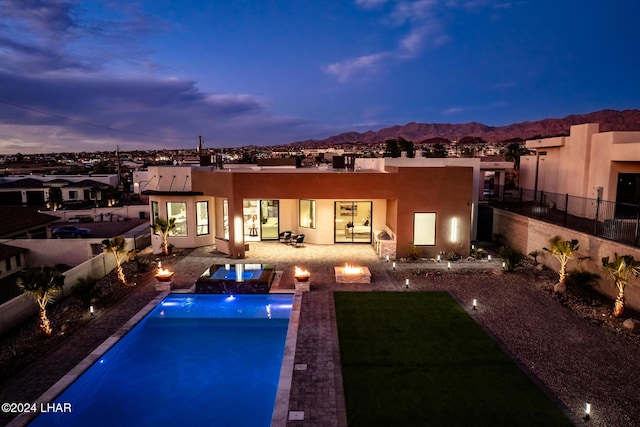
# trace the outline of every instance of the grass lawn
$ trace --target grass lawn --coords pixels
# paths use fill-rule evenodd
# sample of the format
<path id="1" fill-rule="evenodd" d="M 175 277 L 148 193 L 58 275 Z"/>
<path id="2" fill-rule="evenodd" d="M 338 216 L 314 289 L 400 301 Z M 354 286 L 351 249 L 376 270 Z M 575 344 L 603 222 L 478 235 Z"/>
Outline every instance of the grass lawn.
<path id="1" fill-rule="evenodd" d="M 558 426 L 573 425 L 570 421 L 448 294 L 443 292 L 416 293 L 395 293 L 385 292 L 361 293 L 337 292 L 335 301 L 347 414 L 349 426 Z"/>

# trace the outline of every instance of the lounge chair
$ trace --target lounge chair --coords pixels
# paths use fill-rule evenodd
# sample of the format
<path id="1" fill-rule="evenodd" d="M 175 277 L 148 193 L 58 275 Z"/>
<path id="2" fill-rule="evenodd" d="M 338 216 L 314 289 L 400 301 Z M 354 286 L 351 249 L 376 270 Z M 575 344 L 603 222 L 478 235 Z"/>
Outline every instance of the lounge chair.
<path id="1" fill-rule="evenodd" d="M 299 247 L 303 245 L 304 240 L 305 236 L 304 234 L 300 234 L 294 237 L 296 238 L 292 240 L 292 245 L 295 245 L 295 247 Z"/>
<path id="2" fill-rule="evenodd" d="M 279 241 L 282 243 L 290 243 L 291 241 L 292 232 L 290 231 L 284 231 L 279 233 Z"/>

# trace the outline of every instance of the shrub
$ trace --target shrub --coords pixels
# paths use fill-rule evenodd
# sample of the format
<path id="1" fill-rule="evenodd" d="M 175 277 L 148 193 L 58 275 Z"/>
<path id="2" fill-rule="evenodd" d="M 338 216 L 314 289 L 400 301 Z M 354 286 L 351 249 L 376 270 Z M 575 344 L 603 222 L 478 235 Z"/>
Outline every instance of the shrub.
<path id="1" fill-rule="evenodd" d="M 597 280 L 601 277 L 597 274 L 593 273 L 583 270 L 573 269 L 568 272 L 567 278 L 567 283 L 569 286 L 576 287 L 582 289 L 590 289 L 598 284 Z"/>
<path id="2" fill-rule="evenodd" d="M 89 306 L 91 299 L 99 296 L 96 286 L 97 280 L 91 277 L 86 277 L 84 278 L 79 278 L 77 284 L 72 287 L 72 294 L 77 298 L 87 307 Z"/>
<path id="3" fill-rule="evenodd" d="M 505 267 L 507 271 L 512 272 L 522 260 L 525 256 L 523 254 L 515 249 L 508 247 L 503 246 L 499 248 L 499 253 L 501 257 L 505 263 Z"/>
<path id="4" fill-rule="evenodd" d="M 421 258 L 422 256 L 422 252 L 420 248 L 410 243 L 408 253 L 408 258 L 412 260 L 417 260 Z"/>
<path id="5" fill-rule="evenodd" d="M 532 250 L 528 255 L 534 259 L 534 265 L 538 265 L 538 262 L 537 257 L 544 254 L 545 253 L 539 250 Z"/>
<path id="6" fill-rule="evenodd" d="M 449 261 L 456 261 L 462 258 L 461 257 L 458 253 L 452 251 L 446 254 L 446 259 Z"/>
<path id="7" fill-rule="evenodd" d="M 485 257 L 486 252 L 484 249 L 480 248 L 474 248 L 471 253 L 471 255 L 474 259 L 479 260 Z"/>

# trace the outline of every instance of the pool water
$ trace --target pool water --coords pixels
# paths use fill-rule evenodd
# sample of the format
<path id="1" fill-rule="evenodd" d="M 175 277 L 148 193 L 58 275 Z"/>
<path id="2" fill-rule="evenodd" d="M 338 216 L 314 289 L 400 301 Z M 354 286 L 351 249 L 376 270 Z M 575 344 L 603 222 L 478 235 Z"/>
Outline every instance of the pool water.
<path id="1" fill-rule="evenodd" d="M 165 426 L 169 425 L 206 426 L 270 426 L 293 299 L 292 295 L 178 295 L 168 296 L 57 398 L 56 402 L 71 404 L 72 413 L 47 413 L 39 415 L 29 426 Z"/>

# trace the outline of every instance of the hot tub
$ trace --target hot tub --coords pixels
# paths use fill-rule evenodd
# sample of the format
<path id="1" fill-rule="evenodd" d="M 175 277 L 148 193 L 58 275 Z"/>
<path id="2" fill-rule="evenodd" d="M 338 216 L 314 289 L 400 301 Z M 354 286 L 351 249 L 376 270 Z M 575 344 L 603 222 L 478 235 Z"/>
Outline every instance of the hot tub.
<path id="1" fill-rule="evenodd" d="M 214 264 L 206 270 L 196 281 L 196 287 L 195 292 L 203 294 L 264 294 L 269 293 L 271 284 L 275 275 L 275 266 L 270 264 Z"/>

